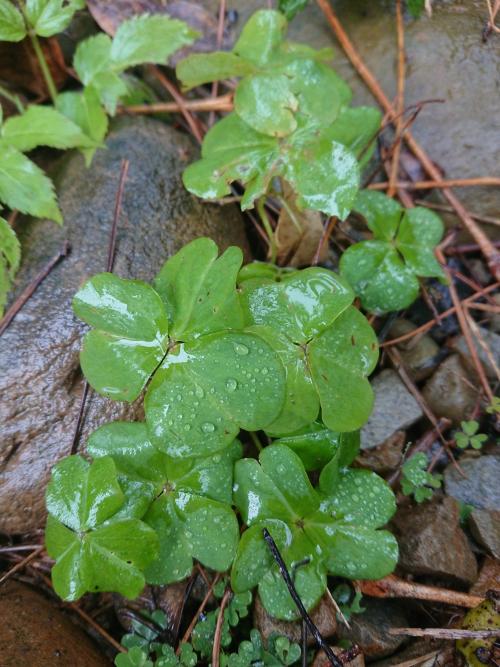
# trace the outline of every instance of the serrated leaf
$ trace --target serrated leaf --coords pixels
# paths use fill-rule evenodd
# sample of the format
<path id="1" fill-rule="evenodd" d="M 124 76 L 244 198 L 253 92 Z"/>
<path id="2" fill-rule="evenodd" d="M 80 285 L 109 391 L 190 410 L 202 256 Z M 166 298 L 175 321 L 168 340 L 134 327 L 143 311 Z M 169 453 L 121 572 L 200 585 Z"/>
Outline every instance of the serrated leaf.
<path id="1" fill-rule="evenodd" d="M 258 430 L 268 425 L 281 410 L 283 398 L 284 375 L 281 363 L 273 351 L 264 341 L 254 334 L 242 332 L 222 332 L 203 336 L 191 344 L 180 344 L 168 354 L 155 375 L 148 389 L 145 401 L 145 410 L 150 435 L 155 445 L 164 449 L 170 456 L 177 457 L 206 455 L 224 448 L 235 438 L 240 428 L 248 430 Z"/>
<path id="2" fill-rule="evenodd" d="M 66 3 L 65 0 L 26 0 L 26 13 L 30 26 L 35 30 L 36 34 L 42 37 L 50 37 L 62 31 L 67 28 L 71 21 L 75 12 L 79 9 L 83 9 L 85 5 L 84 0 L 70 0 Z"/>
<path id="3" fill-rule="evenodd" d="M 101 33 L 92 36 L 80 42 L 76 49 L 73 60 L 73 66 L 80 80 L 85 86 L 91 84 L 98 73 L 104 72 L 110 68 L 111 52 L 111 48 L 112 42 L 109 36 Z"/>
<path id="4" fill-rule="evenodd" d="M 97 93 L 93 86 L 86 86 L 82 92 L 66 92 L 58 95 L 56 102 L 57 109 L 79 127 L 85 135 L 98 145 L 101 145 L 106 135 L 108 127 L 108 118 L 101 104 Z M 83 148 L 82 152 L 85 158 L 88 167 L 97 148 Z"/>
<path id="5" fill-rule="evenodd" d="M 381 193 L 364 191 L 358 195 L 354 208 L 363 215 L 374 234 L 374 239 L 354 244 L 343 253 L 340 263 L 341 272 L 351 284 L 361 299 L 364 308 L 379 313 L 404 309 L 410 305 L 418 295 L 419 287 L 417 276 L 433 276 L 443 278 L 444 274 L 434 255 L 434 248 L 441 239 L 443 232 L 443 226 L 439 217 L 432 212 L 418 207 L 404 211 L 398 203 Z"/>
<path id="6" fill-rule="evenodd" d="M 60 149 L 66 149 L 75 147 L 86 148 L 95 147 L 95 143 L 92 138 L 84 133 L 80 127 L 64 115 L 52 107 L 32 105 L 23 114 L 10 117 L 4 124 L 1 130 L 1 137 L 6 144 L 13 147 L 22 152 L 27 152 L 39 146 L 47 146 Z"/>
<path id="7" fill-rule="evenodd" d="M 2 317 L 4 308 L 7 301 L 7 295 L 11 287 L 12 282 L 19 267 L 21 252 L 20 243 L 14 231 L 7 221 L 0 217 L 0 317 Z"/>
<path id="8" fill-rule="evenodd" d="M 38 217 L 47 218 L 56 222 L 62 223 L 62 216 L 58 207 L 52 182 L 37 165 L 16 149 L 2 144 L 0 148 L 0 201 L 5 203 L 9 208 Z"/>
<path id="9" fill-rule="evenodd" d="M 192 54 L 179 62 L 176 68 L 176 74 L 178 79 L 182 81 L 184 91 L 209 82 L 243 76 L 253 73 L 256 68 L 252 64 L 233 53 L 220 51 L 206 54 Z"/>
<path id="10" fill-rule="evenodd" d="M 81 355 L 82 368 L 90 384 L 103 395 L 120 400 L 132 401 L 138 396 L 152 373 L 166 354 L 168 339 L 168 323 L 163 303 L 152 287 L 140 281 L 126 280 L 105 272 L 91 278 L 74 297 L 73 308 L 78 317 L 95 328 L 86 334 Z"/>
<path id="11" fill-rule="evenodd" d="M 141 570 L 155 557 L 157 550 L 157 539 L 153 530 L 143 523 L 135 519 L 108 522 L 124 503 L 124 496 L 117 481 L 115 467 L 111 458 L 105 457 L 90 464 L 79 456 L 70 456 L 55 466 L 46 493 L 47 506 L 49 514 L 46 530 L 46 543 L 48 554 L 57 561 L 52 570 L 53 585 L 58 595 L 67 600 L 75 600 L 88 591 L 115 591 L 132 598 L 137 596 L 145 584 Z"/>
<path id="12" fill-rule="evenodd" d="M 200 335 L 223 329 L 243 328 L 243 317 L 236 290 L 236 279 L 243 260 L 242 250 L 235 247 L 228 248 L 218 259 L 218 250 L 216 244 L 209 238 L 200 238 L 187 245 L 166 262 L 155 279 L 155 288 L 164 301 L 169 319 L 171 337 L 185 341 Z"/>
<path id="13" fill-rule="evenodd" d="M 118 28 L 114 36 L 110 53 L 111 62 L 114 69 L 122 71 L 127 68 L 143 63 L 150 63 L 165 64 L 169 56 L 181 47 L 191 44 L 199 35 L 198 31 L 193 30 L 184 22 L 162 15 L 139 15 L 123 22 Z"/>
<path id="14" fill-rule="evenodd" d="M 24 19 L 21 13 L 10 0 L 0 0 L 0 41 L 19 42 L 27 35 Z"/>

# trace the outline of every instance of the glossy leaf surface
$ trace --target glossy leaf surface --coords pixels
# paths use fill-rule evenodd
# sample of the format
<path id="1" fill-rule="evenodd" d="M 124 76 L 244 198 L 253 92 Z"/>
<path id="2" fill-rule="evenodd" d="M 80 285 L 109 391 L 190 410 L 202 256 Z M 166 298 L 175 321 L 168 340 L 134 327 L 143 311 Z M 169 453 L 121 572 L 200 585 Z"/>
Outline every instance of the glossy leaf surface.
<path id="1" fill-rule="evenodd" d="M 434 249 L 441 239 L 443 232 L 443 225 L 439 217 L 431 211 L 420 207 L 404 210 L 397 202 L 378 192 L 363 191 L 359 194 L 354 207 L 356 211 L 362 214 L 375 238 L 355 244 L 343 253 L 340 263 L 341 273 L 351 284 L 367 310 L 378 312 L 396 311 L 407 307 L 418 297 L 419 287 L 418 276 L 443 278 L 444 274 L 434 254 Z"/>
<path id="2" fill-rule="evenodd" d="M 289 568 L 307 557 L 309 564 L 296 570 L 295 585 L 307 608 L 314 606 L 325 591 L 327 572 L 353 577 L 376 578 L 392 571 L 397 560 L 397 545 L 390 533 L 375 530 L 390 518 L 395 509 L 394 497 L 389 487 L 377 476 L 365 471 L 352 471 L 347 469 L 325 478 L 319 492 L 312 487 L 300 458 L 285 445 L 273 444 L 262 451 L 258 463 L 250 458 L 238 461 L 235 466 L 234 501 L 249 527 L 241 540 L 232 572 L 232 585 L 235 591 L 246 590 L 258 585 L 260 596 L 268 612 L 277 618 L 288 620 L 297 618 L 297 611 L 274 561 L 266 550 L 261 530 L 266 527 L 274 538 Z M 358 492 L 366 497 L 360 508 L 351 497 L 352 492 Z M 368 544 L 368 549 L 362 550 L 362 544 Z"/>
<path id="3" fill-rule="evenodd" d="M 39 36 L 44 37 L 49 37 L 63 31 L 70 23 L 76 11 L 85 7 L 85 0 L 51 0 L 26 0 L 26 15 L 30 25 Z"/>
<path id="4" fill-rule="evenodd" d="M 146 572 L 146 578 L 150 583 L 165 584 L 180 580 L 190 574 L 194 557 L 206 566 L 222 572 L 229 567 L 234 557 L 239 534 L 236 518 L 230 506 L 234 459 L 241 457 L 241 446 L 236 441 L 219 455 L 200 459 L 172 459 L 156 449 L 149 440 L 145 424 L 137 423 L 116 422 L 105 425 L 93 433 L 89 441 L 88 451 L 94 456 L 111 456 L 116 463 L 120 481 L 125 491 L 134 482 L 142 487 L 138 496 L 148 498 L 149 504 L 144 521 L 155 529 L 159 537 L 160 547 L 158 558 L 151 563 Z M 143 503 L 137 503 L 133 496 L 129 508 L 144 510 Z M 124 477 L 129 484 L 123 484 Z"/>
<path id="5" fill-rule="evenodd" d="M 46 496 L 49 515 L 46 531 L 46 543 L 48 554 L 56 560 L 52 573 L 54 588 L 63 599 L 76 600 L 88 591 L 115 591 L 133 599 L 139 594 L 145 583 L 142 571 L 156 555 L 158 547 L 158 538 L 151 528 L 137 519 L 110 521 L 124 503 L 124 495 L 117 481 L 115 468 L 112 458 L 105 457 L 90 464 L 79 456 L 70 456 L 54 467 L 51 480 L 47 488 Z"/>
<path id="6" fill-rule="evenodd" d="M 278 353 L 286 369 L 286 396 L 284 408 L 277 421 L 265 429 L 272 434 L 292 433 L 316 420 L 321 405 L 323 422 L 330 429 L 338 432 L 355 430 L 364 424 L 370 413 L 373 400 L 372 391 L 366 377 L 373 369 L 378 357 L 376 336 L 365 318 L 351 305 L 353 294 L 347 283 L 326 269 L 311 268 L 286 275 L 278 282 L 267 279 L 245 281 L 241 287 L 241 297 L 247 323 L 252 325 Z"/>

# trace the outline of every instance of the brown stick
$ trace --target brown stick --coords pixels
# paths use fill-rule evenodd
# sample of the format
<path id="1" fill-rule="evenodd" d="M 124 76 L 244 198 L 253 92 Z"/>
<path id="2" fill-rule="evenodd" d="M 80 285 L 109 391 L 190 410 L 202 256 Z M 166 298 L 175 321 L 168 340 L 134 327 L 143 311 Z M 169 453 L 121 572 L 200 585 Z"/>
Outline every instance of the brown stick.
<path id="1" fill-rule="evenodd" d="M 401 0 L 396 0 L 396 14 L 397 36 L 398 60 L 397 95 L 396 112 L 397 116 L 395 121 L 396 135 L 389 177 L 389 181 L 387 193 L 388 197 L 392 197 L 396 194 L 403 130 L 403 122 L 405 75 L 404 27 L 402 4 Z"/>
<path id="2" fill-rule="evenodd" d="M 222 574 L 217 573 L 209 587 L 207 592 L 195 614 L 191 622 L 183 636 L 180 642 L 176 652 L 177 656 L 180 652 L 180 648 L 182 644 L 188 642 L 195 627 L 209 600 L 212 595 L 213 589 L 219 580 Z"/>
<path id="3" fill-rule="evenodd" d="M 403 635 L 415 637 L 430 637 L 440 639 L 460 640 L 461 639 L 481 639 L 497 637 L 499 633 L 499 629 L 479 630 L 449 629 L 441 628 L 430 628 L 426 629 L 416 628 L 389 628 L 389 634 L 396 635 Z"/>
<path id="4" fill-rule="evenodd" d="M 70 250 L 70 245 L 68 241 L 65 241 L 62 247 L 52 258 L 25 289 L 8 310 L 0 322 L 0 335 L 2 335 L 16 315 L 51 271 L 59 262 L 62 259 L 67 256 Z"/>
<path id="5" fill-rule="evenodd" d="M 34 551 L 19 562 L 6 572 L 0 579 L 0 585 L 6 581 L 14 574 L 25 567 L 43 551 L 45 545 L 39 545 Z"/>
<path id="6" fill-rule="evenodd" d="M 161 102 L 149 104 L 133 105 L 119 108 L 118 113 L 124 114 L 128 113 L 139 114 L 171 113 L 182 112 L 183 108 L 188 111 L 209 112 L 233 111 L 233 96 L 231 92 L 230 94 L 205 99 L 189 100 L 185 100 L 183 107 L 177 102 Z"/>
<path id="7" fill-rule="evenodd" d="M 434 587 L 406 581 L 398 578 L 392 574 L 382 579 L 374 581 L 361 580 L 357 582 L 362 593 L 371 597 L 384 598 L 408 598 L 433 601 L 468 608 L 474 608 L 485 600 L 483 597 L 458 592 L 453 590 Z"/>
<path id="8" fill-rule="evenodd" d="M 328 0 L 316 0 L 343 49 L 358 73 L 382 108 L 394 119 L 396 113 L 390 101 L 381 88 L 376 79 L 364 63 L 343 28 Z M 443 194 L 457 214 L 464 226 L 479 245 L 491 271 L 496 280 L 500 280 L 500 252 L 496 250 L 487 236 L 478 225 L 452 191 L 444 187 Z M 405 134 L 404 139 L 410 149 L 420 162 L 430 178 L 438 182 L 442 180 L 441 173 L 415 139 L 409 130 Z"/>
<path id="9" fill-rule="evenodd" d="M 223 596 L 219 609 L 219 614 L 217 618 L 212 655 L 212 667 L 219 667 L 220 661 L 220 652 L 222 632 L 222 628 L 224 617 L 224 611 L 232 595 L 231 589 L 227 588 Z"/>
<path id="10" fill-rule="evenodd" d="M 443 189 L 453 187 L 488 186 L 500 187 L 500 178 L 494 177 L 477 177 L 466 179 L 448 179 L 417 181 L 401 181 L 394 183 L 395 187 L 408 190 L 422 190 L 438 188 Z M 388 190 L 388 196 L 391 182 L 378 182 L 368 185 L 368 189 L 375 190 Z"/>

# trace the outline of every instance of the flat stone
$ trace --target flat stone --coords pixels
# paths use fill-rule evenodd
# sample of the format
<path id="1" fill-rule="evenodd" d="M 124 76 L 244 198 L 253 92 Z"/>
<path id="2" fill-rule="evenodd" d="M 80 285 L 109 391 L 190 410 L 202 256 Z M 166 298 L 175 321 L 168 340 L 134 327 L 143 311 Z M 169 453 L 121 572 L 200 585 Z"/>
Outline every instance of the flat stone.
<path id="1" fill-rule="evenodd" d="M 500 510 L 500 458 L 496 456 L 484 455 L 477 458 L 460 459 L 460 465 L 463 475 L 451 464 L 444 470 L 444 486 L 446 494 L 475 507 L 481 509 Z"/>
<path id="2" fill-rule="evenodd" d="M 263 605 L 258 595 L 255 598 L 253 614 L 253 621 L 254 627 L 260 631 L 265 643 L 273 633 L 285 636 L 291 641 L 300 643 L 301 637 L 301 621 L 295 621 L 290 622 L 278 620 L 268 614 Z M 326 596 L 323 596 L 317 606 L 310 612 L 310 616 L 324 638 L 327 639 L 335 635 L 337 627 L 336 613 Z M 314 645 L 316 640 L 308 633 L 308 645 Z"/>
<path id="3" fill-rule="evenodd" d="M 397 431 L 406 429 L 423 416 L 423 412 L 415 399 L 406 388 L 396 372 L 391 369 L 385 369 L 372 379 L 371 383 L 375 394 L 374 408 L 368 421 L 361 431 L 361 449 L 370 449 L 381 445 Z"/>
<path id="4" fill-rule="evenodd" d="M 472 413 L 478 397 L 478 391 L 473 378 L 469 379 L 470 374 L 462 362 L 459 355 L 455 354 L 450 356 L 442 363 L 425 385 L 422 392 L 423 397 L 433 412 L 438 417 L 445 417 L 458 424 Z"/>
<path id="5" fill-rule="evenodd" d="M 0 447 L 0 531 L 8 534 L 28 532 L 41 527 L 45 520 L 44 493 L 50 469 L 62 457 L 69 454 L 84 385 L 79 365 L 79 353 L 82 335 L 88 328 L 73 315 L 71 299 L 81 284 L 92 275 L 105 270 L 121 161 L 126 157 L 130 162 L 117 234 L 117 247 L 114 271 L 119 276 L 151 280 L 166 259 L 189 241 L 200 236 L 211 236 L 222 249 L 233 244 L 248 250 L 242 219 L 237 208 L 203 204 L 184 189 L 181 179 L 182 170 L 199 154 L 189 137 L 156 120 L 135 118 L 119 120 L 106 142 L 107 150 L 98 150 L 90 169 L 85 168 L 82 156 L 75 152 L 65 155 L 55 179 L 65 223 L 63 227 L 44 220 L 23 220 L 19 227 L 23 259 L 13 298 L 21 291 L 68 239 L 73 252 L 54 268 L 17 315 L 0 339 L 0 421 L 2 428 Z M 91 392 L 85 412 L 81 442 L 83 447 L 90 432 L 109 420 L 142 418 L 142 405 L 113 402 Z"/>
<path id="6" fill-rule="evenodd" d="M 91 639 L 59 609 L 57 601 L 49 599 L 29 586 L 10 579 L 6 584 L 0 587 L 0 664 L 4 667 L 20 667 L 24 666 L 43 667 L 111 667 L 112 663 L 101 652 Z"/>
<path id="7" fill-rule="evenodd" d="M 396 344 L 405 367 L 412 378 L 416 381 L 420 381 L 429 377 L 437 366 L 439 362 L 439 346 L 429 335 L 426 335 Z M 391 338 L 396 338 L 411 332 L 417 328 L 415 324 L 407 320 L 401 318 L 396 320 L 391 327 L 390 332 Z"/>
<path id="8" fill-rule="evenodd" d="M 477 327 L 477 330 L 471 330 L 471 335 L 474 343 L 474 347 L 487 375 L 491 379 L 496 380 L 500 379 L 500 335 L 483 327 Z M 454 346 L 472 370 L 475 368 L 473 364 L 471 353 L 463 335 L 456 340 Z"/>
<path id="9" fill-rule="evenodd" d="M 349 621 L 352 630 L 347 629 L 343 624 L 339 624 L 339 636 L 344 639 L 349 639 L 360 647 L 368 662 L 394 654 L 406 641 L 405 636 L 389 634 L 389 629 L 397 627 L 408 627 L 408 620 L 402 604 L 393 600 L 380 600 L 364 598 L 362 604 L 365 610 L 362 614 L 354 614 Z"/>
<path id="10" fill-rule="evenodd" d="M 459 505 L 453 498 L 436 495 L 432 500 L 416 506 L 410 506 L 399 509 L 392 522 L 392 526 L 400 548 L 399 567 L 406 572 L 415 575 L 428 575 L 438 578 L 470 584 L 474 582 L 477 576 L 477 564 L 466 536 L 459 524 Z"/>
<path id="11" fill-rule="evenodd" d="M 500 559 L 500 510 L 495 511 L 491 510 L 484 510 L 476 509 L 469 515 L 469 526 L 472 534 L 476 541 L 488 551 L 495 558 Z"/>
<path id="12" fill-rule="evenodd" d="M 404 431 L 396 431 L 382 444 L 377 447 L 362 450 L 356 460 L 362 467 L 370 469 L 379 474 L 386 473 L 395 469 L 401 464 L 403 455 L 403 449 L 406 442 L 406 435 Z"/>

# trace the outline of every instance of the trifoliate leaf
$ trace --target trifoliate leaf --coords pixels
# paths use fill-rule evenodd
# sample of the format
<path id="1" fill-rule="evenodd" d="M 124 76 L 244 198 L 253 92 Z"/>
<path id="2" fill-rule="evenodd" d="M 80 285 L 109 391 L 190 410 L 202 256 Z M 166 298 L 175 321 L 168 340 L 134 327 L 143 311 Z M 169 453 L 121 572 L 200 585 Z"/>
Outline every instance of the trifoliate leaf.
<path id="1" fill-rule="evenodd" d="M 90 384 L 103 395 L 119 400 L 135 400 L 156 368 L 167 352 L 168 338 L 168 322 L 162 301 L 152 287 L 140 281 L 126 280 L 109 273 L 102 273 L 91 278 L 74 297 L 73 306 L 75 313 L 88 324 L 96 328 L 86 334 L 81 355 L 82 368 Z"/>
<path id="2" fill-rule="evenodd" d="M 428 463 L 426 455 L 421 452 L 414 455 L 406 461 L 402 467 L 401 489 L 406 496 L 413 495 L 417 503 L 422 502 L 431 498 L 435 489 L 440 488 L 442 479 L 442 475 L 429 473 L 427 470 Z"/>
<path id="3" fill-rule="evenodd" d="M 230 247 L 219 259 L 217 245 L 209 238 L 200 238 L 187 245 L 165 263 L 155 280 L 155 288 L 165 303 L 170 323 L 170 336 L 185 342 L 191 338 L 222 329 L 243 328 L 243 317 L 236 291 L 236 279 L 243 260 L 243 256 L 240 248 Z"/>
<path id="4" fill-rule="evenodd" d="M 284 374 L 282 365 L 274 351 L 257 335 L 245 332 L 220 332 L 203 336 L 191 344 L 180 344 L 171 350 L 156 372 L 148 390 L 145 400 L 146 416 L 151 438 L 156 446 L 163 448 L 171 456 L 178 457 L 206 455 L 217 451 L 228 445 L 237 435 L 240 428 L 253 431 L 263 428 L 276 418 L 281 409 L 283 401 Z"/>
<path id="5" fill-rule="evenodd" d="M 442 278 L 444 274 L 434 255 L 434 249 L 443 235 L 443 226 L 439 217 L 431 211 L 417 207 L 405 211 L 397 202 L 378 192 L 362 191 L 358 196 L 353 208 L 364 216 L 369 227 L 374 235 L 374 239 L 354 244 L 343 253 L 340 263 L 341 274 L 350 282 L 366 309 L 376 312 L 396 311 L 408 307 L 418 295 L 419 285 L 417 276 Z"/>
<path id="6" fill-rule="evenodd" d="M 58 207 L 52 182 L 37 165 L 12 146 L 7 146 L 4 142 L 0 142 L 0 202 L 4 202 L 9 208 L 38 217 L 45 218 L 61 223 L 62 216 Z"/>
<path id="7" fill-rule="evenodd" d="M 14 231 L 7 221 L 0 217 L 0 317 L 3 316 L 4 307 L 7 301 L 7 295 L 11 287 L 12 282 L 19 267 L 21 252 L 20 243 Z"/>
<path id="8" fill-rule="evenodd" d="M 115 667 L 153 667 L 153 662 L 149 660 L 147 654 L 139 647 L 136 646 L 129 649 L 127 653 L 119 653 L 115 658 Z"/>
<path id="9" fill-rule="evenodd" d="M 0 135 L 5 143 L 23 152 L 30 151 L 39 146 L 47 146 L 60 149 L 76 147 L 84 148 L 95 147 L 95 143 L 90 136 L 86 135 L 79 126 L 67 117 L 55 109 L 47 106 L 31 105 L 23 114 L 10 117 L 3 125 Z"/>
<path id="10" fill-rule="evenodd" d="M 59 112 L 68 118 L 81 129 L 82 132 L 94 142 L 97 146 L 101 145 L 106 135 L 108 127 L 108 117 L 101 104 L 97 93 L 93 86 L 86 86 L 82 92 L 66 92 L 57 96 L 56 105 Z M 85 158 L 88 167 L 97 148 L 83 148 L 82 152 Z"/>
<path id="11" fill-rule="evenodd" d="M 278 568 L 264 542 L 262 531 L 265 526 L 273 537 L 289 569 L 293 569 L 297 563 L 306 563 L 294 569 L 294 584 L 308 610 L 315 605 L 325 591 L 327 573 L 350 577 L 378 578 L 392 571 L 397 561 L 397 544 L 391 534 L 375 529 L 390 518 L 395 509 L 394 495 L 384 481 L 368 471 L 356 471 L 343 468 L 337 475 L 337 483 L 330 486 L 331 474 L 324 479 L 319 494 L 311 485 L 302 463 L 297 455 L 284 445 L 274 444 L 261 451 L 258 464 L 254 459 L 242 459 L 235 464 L 234 501 L 248 527 L 240 542 L 231 575 L 232 586 L 235 591 L 248 590 L 257 585 L 262 602 L 270 614 L 286 621 L 297 617 L 298 613 Z"/>
<path id="12" fill-rule="evenodd" d="M 142 570 L 157 556 L 158 540 L 153 530 L 141 521 L 130 519 L 108 522 L 124 503 L 124 496 L 117 481 L 115 467 L 111 458 L 105 457 L 90 464 L 79 456 L 70 456 L 54 467 L 51 480 L 47 488 L 46 497 L 49 514 L 46 530 L 46 543 L 48 554 L 56 560 L 52 573 L 54 588 L 60 597 L 67 600 L 76 600 L 88 591 L 116 591 L 132 599 L 139 594 L 145 582 Z"/>
<path id="13" fill-rule="evenodd" d="M 26 0 L 26 15 L 30 25 L 39 36 L 44 37 L 49 37 L 63 31 L 70 23 L 76 11 L 85 7 L 84 0 L 43 0 Z"/>
<path id="14" fill-rule="evenodd" d="M 268 280 L 245 281 L 241 286 L 241 298 L 247 323 L 253 326 L 278 353 L 286 369 L 287 377 L 285 406 L 277 421 L 266 428 L 269 433 L 283 435 L 304 427 L 316 419 L 321 405 L 323 423 L 330 429 L 339 432 L 356 430 L 363 425 L 370 413 L 373 401 L 372 391 L 366 377 L 373 369 L 378 356 L 376 336 L 361 313 L 350 305 L 354 295 L 345 281 L 326 269 L 310 268 L 283 276 L 279 282 Z"/>
<path id="15" fill-rule="evenodd" d="M 10 0 L 0 0 L 0 41 L 19 42 L 27 35 L 24 19 L 21 13 Z"/>
<path id="16" fill-rule="evenodd" d="M 152 63 L 165 64 L 169 56 L 181 47 L 191 44 L 199 35 L 198 31 L 193 30 L 184 22 L 162 15 L 139 15 L 123 22 L 118 28 L 113 39 L 110 55 L 113 69 L 122 71 L 127 68 L 143 63 Z"/>

